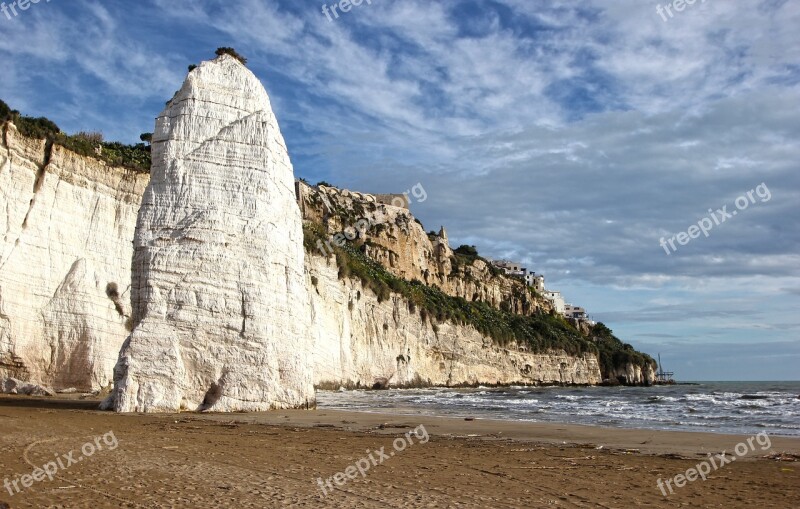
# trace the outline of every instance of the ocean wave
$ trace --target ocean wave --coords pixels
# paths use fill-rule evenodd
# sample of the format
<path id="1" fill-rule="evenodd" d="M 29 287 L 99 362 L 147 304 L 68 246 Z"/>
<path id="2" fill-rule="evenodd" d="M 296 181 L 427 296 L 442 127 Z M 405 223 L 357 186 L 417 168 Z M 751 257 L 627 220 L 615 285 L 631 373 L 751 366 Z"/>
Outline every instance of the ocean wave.
<path id="1" fill-rule="evenodd" d="M 562 399 L 570 401 L 579 401 L 584 399 L 588 399 L 588 397 L 586 396 L 564 395 L 555 395 L 556 399 Z"/>
<path id="2" fill-rule="evenodd" d="M 630 428 L 704 430 L 723 433 L 749 434 L 768 428 L 773 434 L 800 436 L 800 401 L 797 397 L 800 385 L 781 390 L 745 383 L 735 384 L 736 390 L 717 387 L 722 384 L 710 383 L 706 386 L 639 388 L 571 388 L 547 387 L 465 388 L 455 389 L 445 388 L 383 391 L 318 392 L 318 402 L 321 408 L 394 413 L 406 415 L 437 415 L 458 417 L 473 416 L 478 418 L 585 424 L 600 424 Z"/>
<path id="3" fill-rule="evenodd" d="M 755 394 L 744 394 L 739 397 L 739 399 L 744 400 L 766 400 L 770 398 L 771 397 L 767 395 Z"/>

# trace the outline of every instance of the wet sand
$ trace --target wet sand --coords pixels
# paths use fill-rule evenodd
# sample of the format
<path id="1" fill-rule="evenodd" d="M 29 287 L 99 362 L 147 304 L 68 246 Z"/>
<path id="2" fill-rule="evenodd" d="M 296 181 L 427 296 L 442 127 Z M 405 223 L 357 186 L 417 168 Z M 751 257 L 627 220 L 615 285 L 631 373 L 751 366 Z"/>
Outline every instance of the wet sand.
<path id="1" fill-rule="evenodd" d="M 701 479 L 686 484 L 665 497 L 656 483 L 686 472 L 713 453 L 725 452 L 732 458 L 734 448 L 749 437 L 697 433 L 612 429 L 587 426 L 437 418 L 318 410 L 239 414 L 124 415 L 95 411 L 97 401 L 0 396 L 0 484 L 7 478 L 13 494 L 0 485 L 0 501 L 13 507 L 88 508 L 144 507 L 148 508 L 395 507 L 559 507 L 567 508 L 698 507 L 796 508 L 800 499 L 800 463 L 766 458 L 775 452 L 800 455 L 800 438 L 770 437 L 772 448 L 764 451 L 757 441 L 750 452 Z M 24 488 L 21 476 L 56 460 L 62 461 L 52 481 L 26 478 L 32 486 Z"/>

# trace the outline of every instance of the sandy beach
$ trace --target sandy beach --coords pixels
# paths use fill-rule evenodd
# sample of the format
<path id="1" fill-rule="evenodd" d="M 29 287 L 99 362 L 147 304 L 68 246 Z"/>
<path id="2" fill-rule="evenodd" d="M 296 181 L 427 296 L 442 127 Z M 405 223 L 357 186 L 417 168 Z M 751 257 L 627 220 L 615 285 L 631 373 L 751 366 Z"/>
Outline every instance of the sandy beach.
<path id="1" fill-rule="evenodd" d="M 800 490 L 800 466 L 787 455 L 800 454 L 800 439 L 772 437 L 769 451 L 754 441 L 754 450 L 713 471 L 705 481 L 698 478 L 664 497 L 656 482 L 684 473 L 713 453 L 732 452 L 747 437 L 699 433 L 609 429 L 601 427 L 437 418 L 320 410 L 238 414 L 123 415 L 95 410 L 97 401 L 73 399 L 44 399 L 1 396 L 0 401 L 0 481 L 9 481 L 0 498 L 11 507 L 87 508 L 136 507 L 159 508 L 202 507 L 565 507 L 728 507 L 795 508 Z M 766 457 L 776 452 L 787 452 L 782 461 Z M 50 481 L 44 470 L 55 470 Z"/>

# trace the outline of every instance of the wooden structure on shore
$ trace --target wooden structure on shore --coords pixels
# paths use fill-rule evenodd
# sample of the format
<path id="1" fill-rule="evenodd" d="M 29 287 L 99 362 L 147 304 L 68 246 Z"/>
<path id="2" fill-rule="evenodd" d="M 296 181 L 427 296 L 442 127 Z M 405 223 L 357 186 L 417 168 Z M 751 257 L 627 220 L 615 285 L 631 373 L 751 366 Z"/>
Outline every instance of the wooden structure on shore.
<path id="1" fill-rule="evenodd" d="M 675 384 L 674 376 L 674 372 L 667 372 L 663 371 L 663 369 L 659 352 L 658 357 L 658 370 L 656 374 L 655 384 Z"/>

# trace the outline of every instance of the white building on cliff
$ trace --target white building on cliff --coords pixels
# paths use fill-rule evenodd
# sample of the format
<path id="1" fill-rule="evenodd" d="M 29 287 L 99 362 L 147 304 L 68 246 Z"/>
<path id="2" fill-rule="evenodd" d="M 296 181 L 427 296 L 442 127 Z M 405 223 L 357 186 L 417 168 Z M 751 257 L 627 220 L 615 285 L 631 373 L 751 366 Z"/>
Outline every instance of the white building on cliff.
<path id="1" fill-rule="evenodd" d="M 548 299 L 552 303 L 554 308 L 556 312 L 563 315 L 565 312 L 566 308 L 564 299 L 560 291 L 545 290 L 544 297 Z"/>

